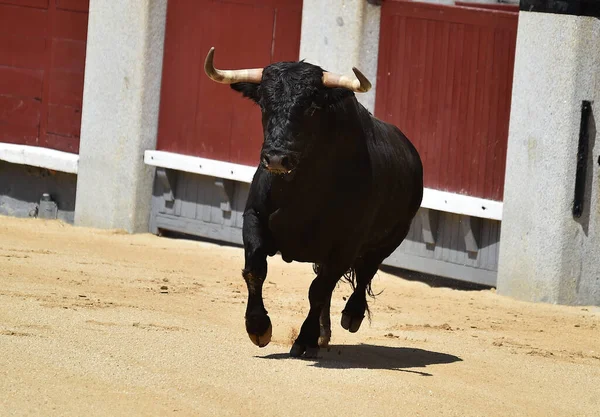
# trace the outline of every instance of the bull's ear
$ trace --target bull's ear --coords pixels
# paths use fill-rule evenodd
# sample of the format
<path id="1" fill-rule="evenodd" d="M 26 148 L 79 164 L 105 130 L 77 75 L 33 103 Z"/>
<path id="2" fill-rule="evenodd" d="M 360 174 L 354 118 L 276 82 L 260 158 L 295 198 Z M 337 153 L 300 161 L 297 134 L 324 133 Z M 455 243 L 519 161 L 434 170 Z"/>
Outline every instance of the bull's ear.
<path id="1" fill-rule="evenodd" d="M 252 100 L 258 103 L 259 99 L 258 88 L 260 84 L 252 83 L 241 82 L 239 83 L 235 83 L 230 85 L 233 90 L 240 92 L 243 96 Z"/>

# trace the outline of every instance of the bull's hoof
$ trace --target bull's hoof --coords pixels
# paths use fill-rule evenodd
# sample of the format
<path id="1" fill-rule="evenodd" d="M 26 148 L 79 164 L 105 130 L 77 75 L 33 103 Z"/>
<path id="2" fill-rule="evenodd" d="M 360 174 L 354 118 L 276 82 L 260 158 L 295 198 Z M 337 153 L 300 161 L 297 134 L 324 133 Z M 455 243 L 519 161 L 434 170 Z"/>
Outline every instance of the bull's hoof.
<path id="1" fill-rule="evenodd" d="M 270 323 L 269 326 L 265 333 L 261 335 L 254 334 L 248 333 L 248 335 L 251 341 L 257 346 L 261 348 L 267 346 L 271 340 L 272 336 L 272 326 Z"/>
<path id="2" fill-rule="evenodd" d="M 270 319 L 267 314 L 250 314 L 246 316 L 245 325 L 249 337 L 254 344 L 260 347 L 266 346 L 271 341 L 272 333 L 272 327 Z"/>
<path id="3" fill-rule="evenodd" d="M 320 336 L 318 340 L 318 346 L 322 348 L 327 347 L 328 347 L 329 343 L 331 339 L 331 331 L 326 330 L 328 329 L 321 328 L 320 331 Z"/>
<path id="4" fill-rule="evenodd" d="M 341 325 L 344 329 L 350 331 L 348 332 L 354 333 L 358 331 L 365 316 L 361 317 L 355 317 L 351 316 L 348 314 L 343 312 L 342 315 L 341 321 Z"/>
<path id="5" fill-rule="evenodd" d="M 302 357 L 305 358 L 318 358 L 319 347 L 308 347 L 297 342 L 295 342 L 292 347 L 290 351 L 290 356 L 296 358 Z"/>

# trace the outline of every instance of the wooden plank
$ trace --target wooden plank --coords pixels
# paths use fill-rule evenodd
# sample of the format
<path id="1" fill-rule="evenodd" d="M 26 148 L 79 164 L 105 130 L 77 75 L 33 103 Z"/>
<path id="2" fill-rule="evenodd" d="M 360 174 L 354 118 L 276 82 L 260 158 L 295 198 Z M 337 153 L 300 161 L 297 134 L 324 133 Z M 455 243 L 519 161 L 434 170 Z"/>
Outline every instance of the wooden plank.
<path id="1" fill-rule="evenodd" d="M 46 40 L 42 38 L 31 37 L 29 38 L 14 36 L 0 33 L 0 66 L 36 69 L 44 69 L 44 56 L 46 49 Z"/>
<path id="2" fill-rule="evenodd" d="M 37 127 L 40 122 L 40 102 L 32 99 L 8 96 L 0 96 L 0 123 L 18 126 L 24 126 Z"/>
<path id="3" fill-rule="evenodd" d="M 389 257 L 382 264 L 411 270 L 469 282 L 490 286 L 496 286 L 497 272 L 474 267 L 467 265 L 456 264 L 436 259 L 429 259 L 418 256 L 403 253 L 401 250 L 397 250 Z"/>
<path id="4" fill-rule="evenodd" d="M 478 144 L 477 155 L 472 155 L 471 160 L 473 161 L 471 173 L 474 177 L 473 185 L 474 195 L 488 195 L 492 190 L 486 190 L 485 186 L 485 182 L 489 168 L 486 150 L 494 146 L 492 137 L 496 134 L 491 129 L 491 113 L 495 111 L 494 82 L 493 78 L 494 56 L 495 51 L 494 46 L 494 30 L 484 30 L 482 34 L 480 46 L 481 56 L 481 64 L 479 71 L 482 75 L 482 83 L 481 87 L 478 91 L 478 101 L 476 105 L 479 110 L 478 115 L 476 135 L 478 139 Z"/>
<path id="5" fill-rule="evenodd" d="M 202 74 L 202 66 L 203 54 L 196 45 L 200 35 L 201 26 L 194 24 L 185 24 L 186 21 L 200 21 L 200 8 L 192 1 L 181 1 L 176 4 L 168 1 L 166 23 L 162 81 L 161 86 L 161 96 L 157 142 L 157 149 L 167 150 L 188 155 L 192 155 L 189 142 L 195 131 L 195 121 L 198 81 Z"/>
<path id="6" fill-rule="evenodd" d="M 0 5 L 11 5 L 29 7 L 45 9 L 49 8 L 48 7 L 48 0 L 0 0 Z"/>
<path id="7" fill-rule="evenodd" d="M 7 95 L 19 97 L 35 98 L 36 99 L 41 100 L 42 90 L 43 72 L 40 70 L 34 70 L 6 67 L 0 67 L 0 95 Z"/>
<path id="8" fill-rule="evenodd" d="M 25 145 L 31 145 L 33 146 L 38 145 L 39 127 L 37 126 L 19 126 L 6 123 L 0 121 L 0 142 Z"/>
<path id="9" fill-rule="evenodd" d="M 52 70 L 48 76 L 49 78 L 49 100 L 51 104 L 60 104 L 78 108 L 81 109 L 82 103 L 84 80 L 84 73 L 68 72 L 57 70 Z"/>
<path id="10" fill-rule="evenodd" d="M 86 42 L 58 39 L 54 39 L 52 46 L 52 58 L 51 69 L 57 70 L 55 69 L 84 73 L 85 64 Z"/>
<path id="11" fill-rule="evenodd" d="M 55 26 L 55 12 L 56 14 L 55 2 L 50 2 L 48 10 L 48 32 L 49 34 L 47 44 L 48 46 L 44 55 L 44 66 L 45 80 L 42 93 L 42 110 L 39 133 L 41 143 L 46 143 L 48 140 L 48 123 L 49 101 L 49 83 L 47 79 L 49 73 L 52 66 L 53 52 L 53 43 L 52 38 Z"/>
<path id="12" fill-rule="evenodd" d="M 213 239 L 242 245 L 242 230 L 238 228 L 225 226 L 197 219 L 191 219 L 164 214 L 158 214 L 156 217 L 156 224 L 159 229 L 163 229 L 200 236 Z"/>
<path id="13" fill-rule="evenodd" d="M 8 34 L 12 36 L 23 37 L 45 37 L 47 34 L 47 13 L 45 10 L 31 7 L 17 7 L 10 5 L 0 4 L 0 34 Z"/>
<path id="14" fill-rule="evenodd" d="M 57 9 L 64 10 L 68 10 L 82 12 L 89 12 L 89 0 L 55 0 Z"/>
<path id="15" fill-rule="evenodd" d="M 198 201 L 198 188 L 199 186 L 198 181 L 200 178 L 199 176 L 191 174 L 184 175 L 185 181 L 183 188 L 184 192 L 182 196 L 177 198 L 179 198 L 182 200 L 179 215 L 188 218 L 196 218 L 196 212 Z M 206 183 L 205 181 L 202 181 L 202 185 Z M 211 178 L 209 177 L 202 177 L 205 178 Z"/>
<path id="16" fill-rule="evenodd" d="M 51 104 L 48 108 L 48 123 L 47 130 L 48 134 L 54 134 L 62 136 L 79 137 L 81 125 L 81 110 L 77 108 L 67 106 Z"/>
<path id="17" fill-rule="evenodd" d="M 88 14 L 84 13 L 64 10 L 57 10 L 55 17 L 55 27 L 53 35 L 54 39 L 65 39 L 83 41 L 85 42 L 87 38 Z"/>
<path id="18" fill-rule="evenodd" d="M 40 144 L 42 146 L 48 148 L 66 152 L 75 153 L 79 153 L 79 138 L 77 137 L 66 136 L 49 133 L 47 133 L 44 137 Z"/>
<path id="19" fill-rule="evenodd" d="M 275 9 L 274 37 L 273 42 L 273 53 L 271 58 L 271 62 L 289 61 L 295 61 L 299 59 L 300 40 L 301 28 L 301 9 L 287 8 Z"/>
<path id="20" fill-rule="evenodd" d="M 465 28 L 467 41 L 465 47 L 466 55 L 468 58 L 468 68 L 465 64 L 462 69 L 467 75 L 464 79 L 463 90 L 465 93 L 465 106 L 461 116 L 461 121 L 460 125 L 463 129 L 460 136 L 456 142 L 456 147 L 451 156 L 455 162 L 454 168 L 451 172 L 451 176 L 454 180 L 453 189 L 460 193 L 471 195 L 478 195 L 473 193 L 471 180 L 477 180 L 469 176 L 469 171 L 471 163 L 470 156 L 476 146 L 478 140 L 475 136 L 476 114 L 477 111 L 475 98 L 478 90 L 480 73 L 478 70 L 480 49 L 479 48 L 479 39 L 481 31 L 480 27 L 468 24 Z"/>

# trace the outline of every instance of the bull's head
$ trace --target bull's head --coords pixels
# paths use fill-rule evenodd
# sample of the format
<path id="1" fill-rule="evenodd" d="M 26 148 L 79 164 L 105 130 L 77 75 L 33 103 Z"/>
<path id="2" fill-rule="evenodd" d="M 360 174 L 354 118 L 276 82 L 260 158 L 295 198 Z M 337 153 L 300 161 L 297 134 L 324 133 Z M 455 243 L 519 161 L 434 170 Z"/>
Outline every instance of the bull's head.
<path id="1" fill-rule="evenodd" d="M 261 109 L 264 140 L 261 152 L 261 164 L 270 171 L 279 174 L 289 174 L 296 168 L 301 159 L 312 147 L 311 140 L 317 136 L 323 122 L 323 111 L 355 92 L 367 92 L 371 87 L 371 83 L 358 69 L 352 68 L 357 79 L 324 71 L 320 67 L 304 62 L 283 62 L 272 64 L 264 68 L 229 70 L 218 70 L 213 65 L 214 48 L 211 48 L 205 60 L 205 72 L 213 80 L 220 83 L 231 84 L 232 88 L 257 103 Z"/>

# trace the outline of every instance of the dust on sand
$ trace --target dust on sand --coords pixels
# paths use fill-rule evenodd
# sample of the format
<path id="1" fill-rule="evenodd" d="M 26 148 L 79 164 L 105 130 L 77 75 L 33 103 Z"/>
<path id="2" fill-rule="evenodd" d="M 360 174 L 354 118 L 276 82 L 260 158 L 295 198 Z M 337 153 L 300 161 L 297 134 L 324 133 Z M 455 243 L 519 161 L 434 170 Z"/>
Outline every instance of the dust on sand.
<path id="1" fill-rule="evenodd" d="M 262 350 L 252 344 L 244 332 L 245 287 L 240 273 L 243 263 L 242 249 L 195 242 L 72 227 L 58 222 L 0 217 L 0 415 L 50 416 L 251 416 L 361 415 L 376 416 L 600 416 L 600 309 L 593 307 L 568 307 L 525 303 L 498 296 L 493 290 L 463 291 L 433 287 L 379 272 L 374 281 L 374 290 L 384 292 L 371 302 L 373 322 L 365 321 L 359 332 L 351 335 L 339 327 L 340 313 L 351 288 L 340 283 L 332 300 L 333 345 L 316 360 L 294 360 L 287 358 L 290 342 L 307 312 L 306 292 L 313 275 L 310 264 L 284 264 L 278 257 L 271 259 L 264 299 L 274 326 L 274 340 Z"/>

